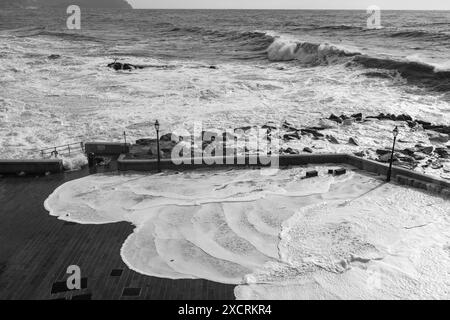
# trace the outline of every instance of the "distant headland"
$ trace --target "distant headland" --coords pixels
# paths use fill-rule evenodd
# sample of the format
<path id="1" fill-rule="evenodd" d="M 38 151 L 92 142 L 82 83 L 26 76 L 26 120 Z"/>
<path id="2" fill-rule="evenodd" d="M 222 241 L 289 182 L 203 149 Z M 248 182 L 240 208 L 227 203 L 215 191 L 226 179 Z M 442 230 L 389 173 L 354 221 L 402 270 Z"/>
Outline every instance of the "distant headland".
<path id="1" fill-rule="evenodd" d="M 75 4 L 83 8 L 109 8 L 128 9 L 132 9 L 132 6 L 125 0 L 75 0 L 77 1 L 69 0 L 2 0 L 0 3 L 0 8 L 7 8 L 30 9 L 34 9 L 54 7 L 56 8 L 61 7 L 67 7 L 73 4 Z"/>

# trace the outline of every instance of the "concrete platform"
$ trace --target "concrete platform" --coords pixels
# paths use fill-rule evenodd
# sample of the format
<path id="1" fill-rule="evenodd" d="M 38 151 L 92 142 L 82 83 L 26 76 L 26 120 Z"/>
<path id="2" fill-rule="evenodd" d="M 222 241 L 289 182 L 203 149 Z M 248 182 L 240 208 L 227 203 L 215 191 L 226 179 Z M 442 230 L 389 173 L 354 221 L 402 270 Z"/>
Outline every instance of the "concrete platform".
<path id="1" fill-rule="evenodd" d="M 36 160 L 0 160 L 0 174 L 18 174 L 20 173 L 33 174 L 58 173 L 63 171 L 63 165 L 62 160 L 58 159 L 38 159 Z"/>

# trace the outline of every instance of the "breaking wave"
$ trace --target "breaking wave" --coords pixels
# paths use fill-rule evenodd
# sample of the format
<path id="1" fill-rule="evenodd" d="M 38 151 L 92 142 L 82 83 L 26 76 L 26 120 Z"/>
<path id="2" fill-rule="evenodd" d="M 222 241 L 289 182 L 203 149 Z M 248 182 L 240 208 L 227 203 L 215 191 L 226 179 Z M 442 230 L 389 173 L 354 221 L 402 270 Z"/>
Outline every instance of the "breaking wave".
<path id="1" fill-rule="evenodd" d="M 447 66 L 434 65 L 417 59 L 413 61 L 405 59 L 403 60 L 371 56 L 364 54 L 359 51 L 328 43 L 321 43 L 299 42 L 284 39 L 277 36 L 267 50 L 267 57 L 271 62 L 295 61 L 301 64 L 310 66 L 344 64 L 348 67 L 357 66 L 372 69 L 378 69 L 395 71 L 411 83 L 418 84 L 441 92 L 446 91 L 450 91 L 450 70 Z"/>

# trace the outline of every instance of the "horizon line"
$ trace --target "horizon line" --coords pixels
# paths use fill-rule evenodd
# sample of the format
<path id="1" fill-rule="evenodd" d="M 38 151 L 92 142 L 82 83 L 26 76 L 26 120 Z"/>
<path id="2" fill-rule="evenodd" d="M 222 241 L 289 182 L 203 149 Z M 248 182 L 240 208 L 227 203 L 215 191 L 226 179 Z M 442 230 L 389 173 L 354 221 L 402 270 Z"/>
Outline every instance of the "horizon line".
<path id="1" fill-rule="evenodd" d="M 285 9 L 281 8 L 158 8 L 134 7 L 131 9 L 138 10 L 263 10 L 267 10 L 292 11 L 298 10 L 307 11 L 317 11 L 321 10 L 326 11 L 324 10 L 331 11 L 366 11 L 368 8 L 362 9 L 354 8 L 350 9 L 322 8 L 307 8 L 309 9 L 301 8 L 289 8 Z M 449 9 L 389 9 L 381 8 L 382 11 L 450 11 L 450 7 Z"/>

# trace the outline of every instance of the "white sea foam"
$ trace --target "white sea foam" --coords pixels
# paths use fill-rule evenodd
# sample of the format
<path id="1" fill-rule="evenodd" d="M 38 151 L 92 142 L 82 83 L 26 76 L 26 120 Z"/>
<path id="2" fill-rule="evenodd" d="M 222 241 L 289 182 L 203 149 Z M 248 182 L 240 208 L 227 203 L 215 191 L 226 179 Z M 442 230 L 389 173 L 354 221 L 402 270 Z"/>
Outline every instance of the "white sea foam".
<path id="1" fill-rule="evenodd" d="M 127 221 L 136 225 L 136 229 L 126 240 L 121 249 L 121 257 L 131 269 L 147 275 L 175 279 L 192 279 L 201 278 L 224 283 L 236 284 L 235 294 L 238 299 L 323 298 L 448 298 L 450 286 L 448 267 L 450 263 L 450 219 L 448 215 L 450 203 L 443 199 L 418 191 L 382 182 L 376 178 L 351 172 L 341 177 L 328 176 L 326 167 L 315 167 L 320 173 L 318 178 L 300 180 L 308 168 L 283 169 L 276 176 L 263 176 L 258 170 L 202 171 L 153 175 L 123 174 L 94 175 L 66 183 L 54 191 L 44 203 L 51 214 L 61 219 L 83 223 L 106 223 Z"/>
<path id="2" fill-rule="evenodd" d="M 3 158 L 40 157 L 39 149 L 81 141 L 123 141 L 123 131 L 127 131 L 128 141 L 154 135 L 152 124 L 155 119 L 159 119 L 163 134 L 182 127 L 190 130 L 194 121 L 202 121 L 205 127 L 232 129 L 241 126 L 256 125 L 260 126 L 270 121 L 278 124 L 286 120 L 298 127 L 316 125 L 320 118 L 334 114 L 362 112 L 366 115 L 384 113 L 407 113 L 416 118 L 443 123 L 450 122 L 449 104 L 438 96 L 417 90 L 410 90 L 405 94 L 403 82 L 396 78 L 368 78 L 363 75 L 367 70 L 345 68 L 342 64 L 304 68 L 294 64 L 278 63 L 258 65 L 227 62 L 220 62 L 217 69 L 204 68 L 199 62 L 179 61 L 166 61 L 147 57 L 123 56 L 122 61 L 143 65 L 162 66 L 170 64 L 170 68 L 151 67 L 131 72 L 116 72 L 107 68 L 106 58 L 79 54 L 79 43 L 65 39 L 40 37 L 24 38 L 9 37 L 0 58 L 0 151 Z M 337 151 L 354 152 L 390 144 L 392 124 L 379 125 L 375 121 L 346 127 L 330 127 L 327 133 L 339 137 L 340 145 L 307 138 L 286 142 L 282 147 L 302 148 L 314 146 L 316 152 Z M 416 132 L 406 126 L 402 130 L 405 136 L 412 136 L 425 143 L 430 143 L 424 131 Z M 359 147 L 346 144 L 350 135 L 359 137 Z M 65 162 L 68 168 L 75 168 L 86 162 L 77 160 Z M 272 44 L 285 43 L 288 49 L 282 49 L 290 54 L 296 46 L 283 41 Z M 59 59 L 48 59 L 48 55 L 61 54 Z M 353 51 L 345 46 L 340 49 Z"/>

